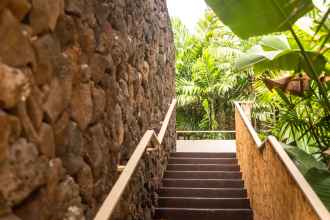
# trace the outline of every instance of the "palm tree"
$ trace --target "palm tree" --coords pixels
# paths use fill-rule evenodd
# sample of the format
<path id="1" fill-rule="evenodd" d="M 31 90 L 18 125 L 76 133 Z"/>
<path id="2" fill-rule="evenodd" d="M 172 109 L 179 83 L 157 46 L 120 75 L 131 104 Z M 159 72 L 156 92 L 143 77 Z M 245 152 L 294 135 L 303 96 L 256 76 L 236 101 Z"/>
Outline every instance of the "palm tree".
<path id="1" fill-rule="evenodd" d="M 177 88 L 178 110 L 177 126 L 182 129 L 188 128 L 203 129 L 211 130 L 220 128 L 225 129 L 232 128 L 233 124 L 232 101 L 248 94 L 249 80 L 248 74 L 240 72 L 234 70 L 233 65 L 236 58 L 240 55 L 242 46 L 247 45 L 242 43 L 240 39 L 234 36 L 219 20 L 211 11 L 207 11 L 202 19 L 198 23 L 197 33 L 193 35 L 189 33 L 182 23 L 177 19 L 172 20 L 175 35 L 175 39 L 177 51 L 177 64 L 176 62 L 177 77 L 176 84 Z"/>

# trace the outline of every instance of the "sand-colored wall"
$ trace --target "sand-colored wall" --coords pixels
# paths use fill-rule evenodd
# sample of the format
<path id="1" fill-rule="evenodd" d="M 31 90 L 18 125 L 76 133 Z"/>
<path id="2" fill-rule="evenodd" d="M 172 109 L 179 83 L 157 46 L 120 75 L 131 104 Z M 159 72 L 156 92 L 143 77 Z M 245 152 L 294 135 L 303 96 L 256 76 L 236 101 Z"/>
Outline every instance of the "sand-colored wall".
<path id="1" fill-rule="evenodd" d="M 320 219 L 299 187 L 269 142 L 265 147 L 260 150 L 257 147 L 239 112 L 236 110 L 235 116 L 236 120 L 236 127 L 237 155 L 245 183 L 254 213 L 254 220 L 315 220 Z"/>

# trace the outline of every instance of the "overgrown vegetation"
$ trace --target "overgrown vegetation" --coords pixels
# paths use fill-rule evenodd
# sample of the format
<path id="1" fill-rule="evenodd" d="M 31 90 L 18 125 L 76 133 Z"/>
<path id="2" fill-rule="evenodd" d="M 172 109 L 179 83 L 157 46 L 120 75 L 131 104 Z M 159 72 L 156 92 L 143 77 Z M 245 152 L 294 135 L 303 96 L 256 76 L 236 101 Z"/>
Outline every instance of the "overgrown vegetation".
<path id="1" fill-rule="evenodd" d="M 240 99 L 247 99 L 251 89 L 251 75 L 245 72 L 239 71 L 235 69 L 235 60 L 239 57 L 243 50 L 252 45 L 247 41 L 241 40 L 232 33 L 228 27 L 224 26 L 212 11 L 207 11 L 198 24 L 197 33 L 191 34 L 179 19 L 172 19 L 172 25 L 174 30 L 176 47 L 177 61 L 176 66 L 177 76 L 176 80 L 178 104 L 177 115 L 177 130 L 214 130 L 218 129 L 227 130 L 233 130 L 233 101 Z"/>
<path id="2" fill-rule="evenodd" d="M 330 208 L 330 175 L 329 171 L 330 137 L 330 45 L 329 41 L 330 37 L 329 1 L 319 0 L 302 0 L 298 1 L 276 0 L 206 0 L 221 20 L 219 20 L 209 10 L 199 24 L 199 31 L 192 36 L 176 18 L 173 22 L 176 37 L 177 55 L 177 94 L 179 102 L 177 121 L 178 129 L 232 129 L 233 114 L 232 101 L 237 100 L 251 100 L 255 102 L 254 114 L 255 118 L 255 124 L 262 136 L 273 134 L 282 142 L 285 148 L 327 207 Z"/>

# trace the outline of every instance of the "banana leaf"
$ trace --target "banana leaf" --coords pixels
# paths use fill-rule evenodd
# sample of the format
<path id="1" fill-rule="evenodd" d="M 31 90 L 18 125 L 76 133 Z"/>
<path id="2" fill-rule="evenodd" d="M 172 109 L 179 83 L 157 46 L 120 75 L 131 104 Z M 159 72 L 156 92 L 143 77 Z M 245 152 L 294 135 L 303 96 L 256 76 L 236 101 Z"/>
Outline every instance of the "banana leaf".
<path id="1" fill-rule="evenodd" d="M 317 168 L 315 169 L 326 171 L 328 172 L 328 169 L 325 163 L 316 160 L 312 155 L 308 154 L 304 151 L 297 147 L 296 147 L 283 144 L 282 145 L 288 154 L 294 161 L 298 168 L 302 173 L 304 176 L 313 168 Z"/>
<path id="2" fill-rule="evenodd" d="M 330 210 L 330 172 L 328 171 L 322 170 L 315 168 L 311 168 L 305 175 L 306 180 L 307 180 L 314 190 L 326 207 Z"/>
<path id="3" fill-rule="evenodd" d="M 321 161 L 316 160 L 312 155 L 308 154 L 302 150 L 297 147 L 290 146 L 288 145 L 282 144 L 283 147 L 292 159 L 298 168 L 302 173 L 315 192 L 319 197 L 326 207 L 330 210 L 330 173 L 325 163 Z"/>
<path id="4" fill-rule="evenodd" d="M 266 36 L 261 39 L 260 44 L 255 46 L 249 50 L 244 54 L 240 56 L 235 65 L 238 70 L 243 70 L 247 68 L 253 67 L 256 72 L 263 72 L 266 70 L 295 70 L 296 72 L 300 72 L 300 70 L 304 70 L 307 74 L 311 72 L 307 65 L 305 60 L 301 54 L 300 50 L 296 49 L 292 49 L 286 37 L 281 35 L 279 36 Z M 325 69 L 326 62 L 326 58 L 321 54 L 317 52 L 313 51 L 306 51 L 306 52 L 313 64 L 316 73 L 319 74 Z"/>
<path id="5" fill-rule="evenodd" d="M 262 35 L 289 30 L 290 27 L 301 17 L 314 7 L 312 0 L 235 0 L 206 0 L 206 2 L 220 18 L 224 24 L 230 27 L 235 34 L 242 38 L 247 38 L 253 36 Z"/>

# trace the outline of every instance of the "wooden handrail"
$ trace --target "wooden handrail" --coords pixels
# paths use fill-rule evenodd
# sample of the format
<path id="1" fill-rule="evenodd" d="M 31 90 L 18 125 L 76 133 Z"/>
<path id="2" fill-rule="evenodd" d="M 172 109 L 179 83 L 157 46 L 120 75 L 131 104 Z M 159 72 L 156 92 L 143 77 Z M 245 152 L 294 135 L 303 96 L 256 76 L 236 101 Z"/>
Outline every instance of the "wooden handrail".
<path id="1" fill-rule="evenodd" d="M 255 143 L 258 148 L 263 148 L 261 147 L 265 146 L 265 142 L 262 142 L 257 133 L 253 127 L 250 120 L 247 117 L 240 105 L 242 103 L 247 103 L 252 104 L 252 102 L 246 101 L 244 102 L 234 102 L 234 104 L 236 108 L 241 116 L 243 121 L 252 137 Z"/>
<path id="2" fill-rule="evenodd" d="M 170 120 L 176 105 L 176 99 L 174 99 L 171 104 L 166 115 L 164 120 L 162 124 L 162 126 L 157 137 L 158 137 L 159 144 L 160 143 L 162 143 L 164 137 Z"/>
<path id="3" fill-rule="evenodd" d="M 159 133 L 157 136 L 153 130 L 147 130 L 140 141 L 135 150 L 121 174 L 110 192 L 100 208 L 94 220 L 106 220 L 110 219 L 118 203 L 138 165 L 140 160 L 145 152 L 147 148 L 150 144 L 154 146 L 157 145 L 161 145 L 163 140 L 170 120 L 176 105 L 176 99 L 173 99 L 171 104 L 168 110 Z"/>
<path id="4" fill-rule="evenodd" d="M 235 106 L 240 116 L 248 130 L 256 145 L 259 150 L 266 146 L 266 143 L 269 143 L 275 151 L 278 156 L 288 171 L 291 176 L 294 180 L 309 202 L 315 212 L 321 220 L 329 220 L 330 216 L 329 212 L 317 195 L 301 173 L 285 151 L 278 140 L 272 136 L 268 136 L 266 140 L 263 143 L 259 138 L 257 133 L 253 127 L 250 120 L 247 117 L 240 105 L 241 102 L 235 102 Z"/>

